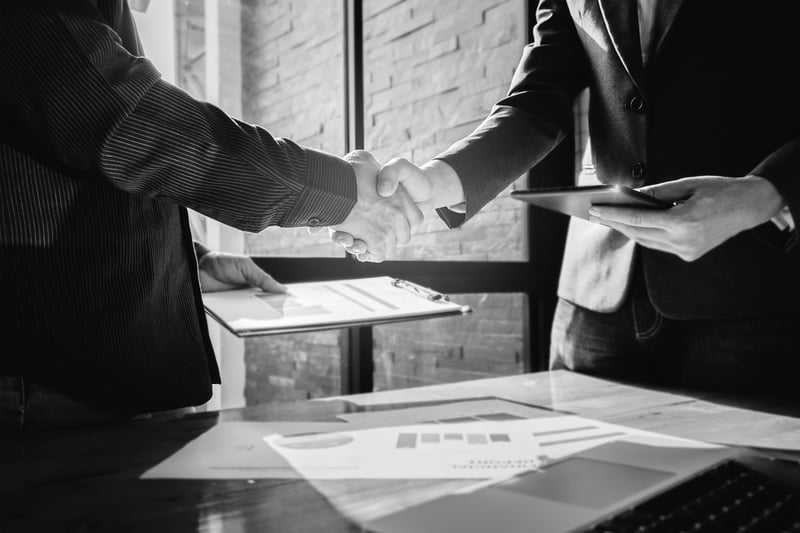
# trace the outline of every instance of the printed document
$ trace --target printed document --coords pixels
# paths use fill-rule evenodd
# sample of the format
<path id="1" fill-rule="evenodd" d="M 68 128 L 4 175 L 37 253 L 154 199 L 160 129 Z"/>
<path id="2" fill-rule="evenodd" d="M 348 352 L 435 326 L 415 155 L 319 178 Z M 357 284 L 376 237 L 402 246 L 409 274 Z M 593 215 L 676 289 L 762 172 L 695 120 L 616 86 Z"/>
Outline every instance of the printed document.
<path id="1" fill-rule="evenodd" d="M 450 301 L 445 295 L 407 281 L 383 276 L 371 278 L 288 284 L 288 293 L 269 293 L 256 289 L 245 289 L 207 293 L 203 295 L 204 304 L 208 313 L 225 327 L 238 336 L 246 336 L 306 331 L 354 326 L 438 316 L 457 315 L 470 312 L 469 308 Z"/>
<path id="2" fill-rule="evenodd" d="M 677 447 L 710 447 L 704 443 L 662 435 L 576 416 L 545 412 L 532 406 L 530 414 L 524 412 L 517 403 L 495 401 L 493 406 L 478 402 L 457 402 L 450 413 L 440 410 L 435 420 L 416 409 L 407 416 L 391 416 L 391 425 L 384 425 L 385 412 L 364 413 L 348 422 L 222 422 L 144 474 L 142 478 L 248 479 L 269 478 L 333 480 L 340 479 L 494 479 L 512 475 L 611 441 L 623 440 L 656 446 Z M 422 417 L 428 420 L 411 422 Z M 511 409 L 503 409 L 505 402 Z"/>

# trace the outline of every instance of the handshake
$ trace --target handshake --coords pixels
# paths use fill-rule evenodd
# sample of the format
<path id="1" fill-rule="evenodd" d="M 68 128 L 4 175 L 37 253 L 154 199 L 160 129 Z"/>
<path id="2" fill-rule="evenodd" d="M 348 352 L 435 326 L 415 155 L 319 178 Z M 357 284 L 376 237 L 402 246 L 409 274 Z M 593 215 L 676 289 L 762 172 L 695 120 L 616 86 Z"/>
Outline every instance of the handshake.
<path id="1" fill-rule="evenodd" d="M 343 157 L 355 169 L 357 188 L 357 200 L 355 205 L 342 223 L 329 228 L 331 240 L 341 246 L 360 261 L 381 262 L 394 253 L 396 247 L 406 245 L 422 223 L 426 214 L 436 208 L 447 206 L 454 210 L 463 212 L 463 189 L 455 171 L 444 162 L 436 160 L 419 167 L 402 158 L 394 159 L 382 167 L 368 151 L 356 150 Z"/>

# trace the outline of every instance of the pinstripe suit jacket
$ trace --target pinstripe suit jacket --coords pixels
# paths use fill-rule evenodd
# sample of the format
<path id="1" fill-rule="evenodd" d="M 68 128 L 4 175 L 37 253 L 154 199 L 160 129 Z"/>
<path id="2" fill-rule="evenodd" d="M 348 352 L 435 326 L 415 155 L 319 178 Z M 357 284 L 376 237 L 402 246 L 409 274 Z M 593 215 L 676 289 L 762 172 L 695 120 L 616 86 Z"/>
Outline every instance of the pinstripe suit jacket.
<path id="1" fill-rule="evenodd" d="M 0 375 L 23 375 L 91 404 L 128 412 L 158 410 L 202 403 L 210 396 L 210 384 L 220 379 L 207 334 L 185 206 L 242 230 L 259 231 L 268 226 L 332 225 L 344 219 L 356 200 L 355 177 L 349 165 L 338 158 L 273 137 L 263 129 L 232 119 L 214 106 L 199 102 L 162 80 L 152 64 L 142 56 L 132 19 L 124 0 L 77 0 L 53 2 L 18 0 L 3 2 L 0 12 L 0 284 L 3 288 L 3 319 L 0 323 Z"/>
<path id="2" fill-rule="evenodd" d="M 439 156 L 455 168 L 464 186 L 468 219 L 514 179 L 536 164 L 571 130 L 573 99 L 587 86 L 590 90 L 589 125 L 597 182 L 641 186 L 696 175 L 743 176 L 753 174 L 768 179 L 784 197 L 796 221 L 800 216 L 800 91 L 795 72 L 800 46 L 795 25 L 800 18 L 800 3 L 770 0 L 755 3 L 726 0 L 659 0 L 654 41 L 646 68 L 642 65 L 635 2 L 620 0 L 543 0 L 539 3 L 533 44 L 526 47 L 508 95 L 476 131 Z M 786 237 L 769 223 L 734 237 L 696 261 L 687 263 L 672 255 L 636 246 L 614 230 L 574 219 L 570 225 L 558 293 L 572 302 L 597 311 L 613 311 L 620 306 L 628 290 L 635 254 L 639 253 L 650 298 L 661 314 L 677 319 L 758 316 L 797 313 L 800 300 L 800 249 L 793 246 L 798 232 Z M 453 226 L 465 219 L 451 214 L 445 216 Z M 571 184 L 572 176 L 564 176 L 565 185 Z"/>

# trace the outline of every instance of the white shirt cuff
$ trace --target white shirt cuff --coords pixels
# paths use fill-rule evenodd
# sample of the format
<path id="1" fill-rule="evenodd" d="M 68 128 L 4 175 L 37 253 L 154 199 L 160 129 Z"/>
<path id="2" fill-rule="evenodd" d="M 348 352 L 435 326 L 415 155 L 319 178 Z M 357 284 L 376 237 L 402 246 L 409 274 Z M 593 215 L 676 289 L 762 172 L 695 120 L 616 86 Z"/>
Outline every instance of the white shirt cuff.
<path id="1" fill-rule="evenodd" d="M 794 221 L 788 206 L 786 206 L 775 216 L 771 220 L 780 230 L 785 231 L 794 231 L 795 227 Z"/>

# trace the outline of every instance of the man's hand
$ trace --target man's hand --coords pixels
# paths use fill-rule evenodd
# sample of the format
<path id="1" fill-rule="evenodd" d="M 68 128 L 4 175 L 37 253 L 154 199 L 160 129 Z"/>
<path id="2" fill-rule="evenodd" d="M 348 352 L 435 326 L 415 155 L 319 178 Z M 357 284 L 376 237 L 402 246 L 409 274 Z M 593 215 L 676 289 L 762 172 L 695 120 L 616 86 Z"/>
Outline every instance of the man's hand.
<path id="1" fill-rule="evenodd" d="M 282 293 L 287 291 L 287 287 L 279 283 L 255 264 L 250 257 L 244 255 L 216 252 L 209 252 L 199 259 L 199 278 L 202 292 L 211 292 L 234 289 L 244 287 L 256 287 L 268 292 Z"/>
<path id="2" fill-rule="evenodd" d="M 427 212 L 440 207 L 446 207 L 457 212 L 464 212 L 464 194 L 461 182 L 453 168 L 443 161 L 439 160 L 433 160 L 420 167 L 402 158 L 395 158 L 383 167 L 378 178 L 378 193 L 384 197 L 392 195 L 399 185 L 403 185 L 414 202 Z"/>
<path id="3" fill-rule="evenodd" d="M 382 197 L 390 197 L 400 190 L 404 190 L 423 214 L 432 214 L 434 209 L 446 206 L 457 212 L 464 212 L 463 190 L 459 179 L 452 167 L 440 160 L 434 160 L 420 167 L 402 158 L 395 158 L 381 168 L 377 181 L 377 192 Z M 344 231 L 336 231 L 331 234 L 332 240 L 360 258 L 368 248 L 365 242 Z"/>
<path id="4" fill-rule="evenodd" d="M 657 210 L 604 206 L 593 206 L 589 212 L 591 221 L 601 223 L 619 231 L 642 246 L 673 254 L 688 262 L 696 260 L 737 234 L 767 222 L 781 210 L 783 202 L 779 193 L 767 180 L 754 176 L 739 178 L 716 176 L 695 176 L 638 189 L 659 198 L 680 202 L 669 210 Z"/>
<path id="5" fill-rule="evenodd" d="M 424 218 L 421 210 L 412 200 L 404 188 L 399 188 L 396 193 L 385 199 L 378 195 L 376 180 L 381 167 L 367 151 L 355 151 L 343 157 L 352 165 L 356 172 L 358 195 L 356 204 L 343 223 L 332 227 L 333 232 L 331 238 L 350 252 L 356 255 L 360 261 L 380 262 L 393 252 L 396 247 L 405 245 Z"/>

